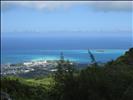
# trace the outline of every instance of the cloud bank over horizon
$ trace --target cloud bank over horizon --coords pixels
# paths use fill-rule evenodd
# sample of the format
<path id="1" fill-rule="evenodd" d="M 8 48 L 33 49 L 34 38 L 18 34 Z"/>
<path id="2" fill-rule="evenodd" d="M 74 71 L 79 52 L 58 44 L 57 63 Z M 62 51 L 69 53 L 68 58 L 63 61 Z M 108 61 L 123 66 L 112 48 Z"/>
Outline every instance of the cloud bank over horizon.
<path id="1" fill-rule="evenodd" d="M 13 9 L 15 7 L 22 7 L 31 8 L 39 10 L 43 10 L 45 9 L 52 10 L 52 11 L 56 9 L 61 7 L 67 9 L 68 9 L 74 6 L 80 5 L 84 5 L 90 7 L 93 11 L 97 11 L 110 12 L 110 11 L 117 12 L 132 12 L 133 10 L 133 2 L 131 1 L 98 1 L 100 2 L 96 1 L 1 1 L 2 9 L 2 11 L 7 11 Z"/>
<path id="2" fill-rule="evenodd" d="M 75 48 L 81 46 L 81 48 L 87 47 L 92 45 L 98 48 L 103 48 L 107 47 L 112 48 L 128 48 L 133 46 L 133 2 L 131 1 L 76 1 L 1 1 L 1 30 L 2 34 L 1 35 L 3 40 L 7 43 L 13 48 L 15 47 L 14 43 L 18 44 L 18 48 L 21 48 L 23 44 L 30 48 L 31 45 L 40 46 L 41 43 L 43 43 L 43 46 L 49 46 L 53 49 L 58 45 L 59 49 L 60 47 L 68 45 L 69 48 L 71 46 Z M 29 43 L 29 45 L 26 44 Z"/>

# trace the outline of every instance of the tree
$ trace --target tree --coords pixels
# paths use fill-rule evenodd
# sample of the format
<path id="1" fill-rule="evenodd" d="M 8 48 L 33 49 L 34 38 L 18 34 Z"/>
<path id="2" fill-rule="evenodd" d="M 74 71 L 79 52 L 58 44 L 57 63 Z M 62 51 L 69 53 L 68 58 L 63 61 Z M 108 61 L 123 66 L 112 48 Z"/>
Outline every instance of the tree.
<path id="1" fill-rule="evenodd" d="M 73 92 L 70 92 L 74 85 L 75 84 L 74 79 L 74 73 L 75 71 L 73 63 L 72 64 L 69 60 L 65 61 L 64 58 L 64 56 L 62 52 L 61 52 L 60 56 L 60 60 L 58 61 L 57 70 L 54 75 L 55 84 L 54 87 L 54 91 L 57 92 L 53 94 L 56 95 L 54 99 L 55 100 L 67 100 L 71 99 L 68 97 L 71 97 L 73 94 Z"/>
<path id="2" fill-rule="evenodd" d="M 96 67 L 98 65 L 96 61 L 94 56 L 88 48 L 88 53 L 91 60 L 91 65 Z M 90 65 L 90 64 L 89 63 L 89 65 Z"/>

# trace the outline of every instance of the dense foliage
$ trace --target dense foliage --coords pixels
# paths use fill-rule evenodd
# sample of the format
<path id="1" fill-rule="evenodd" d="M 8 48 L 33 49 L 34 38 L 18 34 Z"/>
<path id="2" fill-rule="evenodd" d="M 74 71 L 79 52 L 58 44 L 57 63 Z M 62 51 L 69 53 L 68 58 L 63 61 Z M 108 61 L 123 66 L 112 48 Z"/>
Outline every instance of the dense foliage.
<path id="1" fill-rule="evenodd" d="M 117 59 L 115 60 L 117 61 L 111 61 L 109 62 L 103 66 L 97 64 L 95 63 L 93 58 L 93 63 L 86 68 L 78 71 L 74 68 L 76 67 L 68 61 L 65 61 L 62 55 L 62 59 L 58 62 L 57 71 L 51 78 L 54 81 L 50 82 L 47 83 L 50 85 L 43 84 L 47 81 L 43 81 L 38 84 L 37 80 L 33 80 L 37 82 L 32 82 L 30 83 L 25 80 L 27 79 L 21 79 L 15 78 L 17 79 L 11 78 L 2 78 L 2 86 L 1 90 L 9 94 L 13 100 L 133 100 L 133 48 L 132 48 L 122 56 Z M 91 57 L 93 57 L 92 54 Z M 30 84 L 33 83 L 35 84 Z"/>

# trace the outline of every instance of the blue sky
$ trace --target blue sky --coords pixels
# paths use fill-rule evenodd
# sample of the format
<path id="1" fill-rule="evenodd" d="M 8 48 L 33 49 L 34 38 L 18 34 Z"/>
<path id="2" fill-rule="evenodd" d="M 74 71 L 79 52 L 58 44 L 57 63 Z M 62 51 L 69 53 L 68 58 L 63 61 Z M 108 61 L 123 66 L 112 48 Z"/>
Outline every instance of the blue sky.
<path id="1" fill-rule="evenodd" d="M 3 0 L 2 5 L 1 20 L 2 36 L 9 37 L 58 37 L 62 36 L 67 37 L 79 36 L 86 37 L 98 36 L 98 37 L 102 36 L 102 37 L 106 36 L 111 37 L 131 37 L 132 33 L 132 22 L 133 24 L 132 17 L 133 12 L 132 9 L 132 2 L 108 2 L 82 2 L 78 3 L 74 1 L 72 2 L 43 2 L 26 2 L 20 1 L 22 2 L 8 2 L 10 1 L 4 2 Z"/>

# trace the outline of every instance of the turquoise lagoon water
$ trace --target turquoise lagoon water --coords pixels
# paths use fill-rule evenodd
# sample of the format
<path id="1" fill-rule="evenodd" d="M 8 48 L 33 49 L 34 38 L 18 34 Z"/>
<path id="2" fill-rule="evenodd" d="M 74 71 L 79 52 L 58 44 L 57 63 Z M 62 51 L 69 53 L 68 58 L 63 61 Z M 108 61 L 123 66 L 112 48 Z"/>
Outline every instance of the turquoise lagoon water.
<path id="1" fill-rule="evenodd" d="M 104 38 L 106 37 L 100 38 L 87 38 L 89 37 L 83 38 L 72 38 L 74 37 L 68 38 L 59 38 L 61 37 L 53 38 L 22 38 L 20 37 L 15 38 L 10 37 L 10 38 L 5 37 L 7 38 L 2 38 L 1 49 L 2 52 L 1 61 L 3 64 L 10 63 L 21 63 L 27 61 L 47 60 L 58 60 L 60 57 L 60 52 L 63 52 L 64 54 L 65 59 L 69 59 L 69 60 L 81 63 L 89 63 L 90 61 L 90 60 L 87 49 L 90 48 L 91 52 L 93 53 L 95 57 L 98 62 L 105 62 L 109 61 L 113 59 L 113 60 L 122 55 L 125 53 L 126 49 L 131 47 L 131 39 L 125 38 Z M 102 49 L 102 51 L 100 50 L 99 52 L 99 49 Z M 118 49 L 113 49 L 113 48 L 117 48 Z"/>
<path id="2" fill-rule="evenodd" d="M 91 59 L 90 58 L 88 54 L 88 51 L 86 50 L 11 50 L 9 51 L 7 50 L 2 52 L 1 61 L 2 64 L 11 63 L 21 63 L 26 61 L 30 61 L 47 60 L 56 60 L 60 59 L 60 53 L 63 52 L 65 60 L 66 59 L 67 61 L 67 59 L 71 61 L 74 61 L 78 63 L 89 63 Z M 97 62 L 99 62 L 103 63 L 111 60 L 115 60 L 118 57 L 124 54 L 126 50 L 120 49 L 106 49 L 98 50 L 100 49 L 96 49 L 94 50 L 90 50 L 95 57 Z"/>

